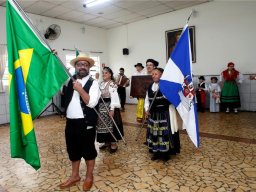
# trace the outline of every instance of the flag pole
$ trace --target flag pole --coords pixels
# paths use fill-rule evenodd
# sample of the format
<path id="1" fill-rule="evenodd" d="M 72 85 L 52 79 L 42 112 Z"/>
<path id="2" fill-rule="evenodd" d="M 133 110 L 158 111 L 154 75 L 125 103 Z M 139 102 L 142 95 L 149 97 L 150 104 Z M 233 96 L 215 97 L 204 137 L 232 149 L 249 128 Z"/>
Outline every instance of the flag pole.
<path id="1" fill-rule="evenodd" d="M 187 21 L 186 23 L 187 25 L 191 17 L 194 12 L 194 10 L 191 10 L 191 12 L 188 18 L 187 17 Z"/>
<path id="2" fill-rule="evenodd" d="M 52 51 L 53 49 L 52 50 L 49 44 L 45 38 L 45 37 L 42 36 L 40 32 L 33 24 L 30 20 L 27 15 L 16 0 L 13 0 L 13 1 L 17 7 L 28 23 L 30 27 L 32 27 L 34 32 L 36 32 L 36 33 L 49 49 Z M 65 65 L 61 60 L 56 54 L 54 54 L 59 61 L 66 72 L 70 78 L 74 81 L 75 81 L 75 80 L 71 74 L 68 70 Z"/>

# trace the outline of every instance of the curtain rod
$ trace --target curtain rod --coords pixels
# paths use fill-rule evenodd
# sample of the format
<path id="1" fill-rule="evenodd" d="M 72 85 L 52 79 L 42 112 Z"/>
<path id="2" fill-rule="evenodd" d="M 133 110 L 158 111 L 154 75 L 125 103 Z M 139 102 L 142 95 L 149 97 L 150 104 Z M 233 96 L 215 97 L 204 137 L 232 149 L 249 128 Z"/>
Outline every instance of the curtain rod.
<path id="1" fill-rule="evenodd" d="M 63 48 L 63 51 L 74 51 L 75 52 L 77 50 L 73 49 L 67 49 Z M 100 53 L 100 54 L 104 52 L 98 51 L 88 51 L 91 53 Z M 77 49 L 78 51 L 83 52 L 82 50 Z M 87 51 L 86 51 L 84 52 L 89 52 Z"/>

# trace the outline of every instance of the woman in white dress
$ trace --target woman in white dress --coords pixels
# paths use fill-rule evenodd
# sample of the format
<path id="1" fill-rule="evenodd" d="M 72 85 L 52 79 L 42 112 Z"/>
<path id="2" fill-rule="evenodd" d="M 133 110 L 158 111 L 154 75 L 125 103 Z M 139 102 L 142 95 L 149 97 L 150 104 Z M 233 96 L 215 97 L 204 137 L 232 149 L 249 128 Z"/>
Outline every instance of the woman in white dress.
<path id="1" fill-rule="evenodd" d="M 102 143 L 100 147 L 100 149 L 102 149 L 109 148 L 111 153 L 116 152 L 118 147 L 116 142 L 113 137 L 109 132 L 110 130 L 116 138 L 117 140 L 121 140 L 123 138 L 120 136 L 120 132 L 121 133 L 123 137 L 123 126 L 121 117 L 120 112 L 120 106 L 121 108 L 119 97 L 117 91 L 118 86 L 115 83 L 113 79 L 113 74 L 112 70 L 108 67 L 104 67 L 103 70 L 103 80 L 100 84 L 101 96 L 102 100 L 101 98 L 99 101 L 99 111 L 101 119 L 99 118 L 98 119 L 96 127 L 97 133 L 97 142 Z M 110 116 L 112 116 L 116 123 L 119 130 L 120 131 L 118 131 L 113 122 Z M 104 123 L 108 126 L 108 130 L 106 127 L 102 122 L 101 120 L 102 119 L 106 122 Z M 103 104 L 102 98 L 104 100 Z M 107 106 L 108 110 L 106 108 Z"/>
<path id="2" fill-rule="evenodd" d="M 220 110 L 220 94 L 221 90 L 220 85 L 216 82 L 218 81 L 217 77 L 211 77 L 211 82 L 208 87 L 208 90 L 210 94 L 210 112 L 219 112 Z"/>

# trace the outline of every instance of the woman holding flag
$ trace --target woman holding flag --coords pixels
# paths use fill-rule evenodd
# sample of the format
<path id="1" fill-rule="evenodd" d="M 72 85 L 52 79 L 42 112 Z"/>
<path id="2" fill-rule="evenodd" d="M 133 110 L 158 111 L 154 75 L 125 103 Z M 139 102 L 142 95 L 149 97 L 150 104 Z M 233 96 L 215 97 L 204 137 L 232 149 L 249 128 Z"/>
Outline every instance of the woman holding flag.
<path id="1" fill-rule="evenodd" d="M 149 87 L 146 95 L 145 102 L 145 113 L 148 118 L 147 137 L 147 144 L 149 148 L 150 152 L 153 152 L 152 160 L 162 159 L 164 161 L 168 161 L 170 158 L 170 154 L 175 154 L 180 152 L 180 144 L 179 135 L 176 116 L 176 110 L 164 96 L 159 89 L 159 81 L 163 72 L 163 68 L 156 68 L 152 71 L 152 75 L 153 83 Z"/>

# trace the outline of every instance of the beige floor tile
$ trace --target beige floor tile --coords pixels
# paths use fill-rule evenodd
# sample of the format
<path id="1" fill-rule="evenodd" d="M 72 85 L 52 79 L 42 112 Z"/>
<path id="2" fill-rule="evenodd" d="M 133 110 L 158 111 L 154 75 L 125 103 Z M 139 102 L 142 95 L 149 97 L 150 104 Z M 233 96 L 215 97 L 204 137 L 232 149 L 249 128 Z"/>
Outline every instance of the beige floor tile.
<path id="1" fill-rule="evenodd" d="M 96 160 L 94 183 L 91 191 L 98 192 L 111 192 L 115 191 L 126 192 L 148 191 L 153 192 L 165 191 L 170 192 L 197 192 L 256 191 L 256 112 L 241 112 L 238 114 L 232 114 L 219 113 L 215 114 L 207 112 L 199 114 L 199 125 L 201 140 L 201 146 L 197 151 L 183 129 L 180 131 L 181 149 L 181 153 L 170 158 L 172 159 L 165 163 L 161 161 L 151 161 L 151 153 L 150 155 L 147 148 L 143 143 L 145 140 L 146 129 L 141 127 L 135 120 L 136 105 L 126 105 L 126 111 L 122 115 L 124 127 L 126 146 L 122 141 L 118 142 L 119 148 L 115 154 L 111 154 L 107 151 L 99 151 L 97 142 L 98 156 Z M 57 192 L 55 191 L 69 192 L 82 191 L 82 186 L 85 175 L 85 163 L 82 161 L 80 173 L 82 181 L 69 189 L 62 190 L 57 186 L 69 177 L 71 168 L 66 151 L 64 136 L 65 119 L 55 116 L 42 117 L 34 121 L 34 125 L 36 133 L 42 165 L 40 169 L 36 171 L 28 165 L 21 159 L 10 159 L 9 129 L 9 125 L 0 125 L 0 192 Z M 141 133 L 136 142 L 137 133 L 141 128 Z M 179 125 L 181 128 L 181 122 L 179 119 Z"/>

